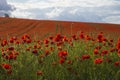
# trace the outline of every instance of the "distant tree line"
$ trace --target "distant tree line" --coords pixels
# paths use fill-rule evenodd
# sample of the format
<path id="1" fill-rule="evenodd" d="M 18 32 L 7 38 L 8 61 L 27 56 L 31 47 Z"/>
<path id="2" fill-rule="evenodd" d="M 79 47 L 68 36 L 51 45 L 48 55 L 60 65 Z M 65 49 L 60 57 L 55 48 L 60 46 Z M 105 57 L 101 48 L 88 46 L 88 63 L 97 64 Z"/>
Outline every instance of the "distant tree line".
<path id="1" fill-rule="evenodd" d="M 10 17 L 9 14 L 5 13 L 4 16 L 5 17 L 9 18 Z"/>

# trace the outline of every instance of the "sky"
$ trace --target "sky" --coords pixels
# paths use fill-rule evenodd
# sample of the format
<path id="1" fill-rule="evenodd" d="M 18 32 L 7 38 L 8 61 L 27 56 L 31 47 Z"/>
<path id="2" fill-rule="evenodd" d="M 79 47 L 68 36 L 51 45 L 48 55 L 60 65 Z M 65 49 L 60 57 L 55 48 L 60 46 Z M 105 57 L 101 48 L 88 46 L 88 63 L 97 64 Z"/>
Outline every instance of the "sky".
<path id="1" fill-rule="evenodd" d="M 60 20 L 71 21 L 88 22 L 92 22 L 109 23 L 120 24 L 120 0 L 0 0 L 0 16 L 2 16 L 5 14 L 3 13 L 8 13 L 11 17 L 24 18 L 43 20 Z"/>

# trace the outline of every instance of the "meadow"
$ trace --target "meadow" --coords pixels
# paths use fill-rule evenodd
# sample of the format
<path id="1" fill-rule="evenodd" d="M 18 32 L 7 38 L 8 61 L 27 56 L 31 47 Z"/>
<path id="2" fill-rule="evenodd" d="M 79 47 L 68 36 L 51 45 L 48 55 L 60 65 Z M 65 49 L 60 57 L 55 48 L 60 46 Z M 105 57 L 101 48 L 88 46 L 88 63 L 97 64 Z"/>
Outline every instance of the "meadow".
<path id="1" fill-rule="evenodd" d="M 0 80 L 120 80 L 120 37 L 116 29 L 116 33 L 112 33 L 108 31 L 105 31 L 104 28 L 96 27 L 96 31 L 89 31 L 89 33 L 85 27 L 83 31 L 78 31 L 77 33 L 76 29 L 71 28 L 75 26 L 71 25 L 68 34 L 64 34 L 64 29 L 62 32 L 62 28 L 57 25 L 56 24 L 55 33 L 56 34 L 47 34 L 42 37 L 38 35 L 34 34 L 29 34 L 24 32 L 21 36 L 9 36 L 9 35 L 5 38 L 1 37 L 0 40 Z M 13 32 L 17 33 L 15 26 Z M 5 23 L 1 23 L 3 27 Z M 4 27 L 8 27 L 10 26 L 6 26 Z M 2 27 L 0 27 L 3 31 Z M 22 30 L 22 26 L 20 29 Z M 115 31 L 113 27 L 113 31 Z M 57 29 L 61 28 L 60 30 Z"/>

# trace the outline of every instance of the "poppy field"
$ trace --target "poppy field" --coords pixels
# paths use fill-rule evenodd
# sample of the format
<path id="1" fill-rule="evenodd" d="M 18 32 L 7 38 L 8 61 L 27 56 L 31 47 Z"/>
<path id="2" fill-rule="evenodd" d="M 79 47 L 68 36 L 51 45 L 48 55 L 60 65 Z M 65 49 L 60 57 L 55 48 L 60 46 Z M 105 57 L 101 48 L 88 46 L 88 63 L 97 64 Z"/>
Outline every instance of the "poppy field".
<path id="1" fill-rule="evenodd" d="M 120 78 L 120 35 L 118 34 L 119 30 L 113 28 L 113 33 L 109 30 L 105 32 L 105 29 L 101 29 L 100 27 L 97 28 L 93 27 L 97 30 L 92 32 L 89 28 L 89 31 L 85 31 L 86 27 L 80 31 L 75 31 L 79 28 L 75 29 L 69 29 L 69 31 L 65 33 L 64 30 L 62 31 L 58 30 L 58 25 L 55 29 L 56 34 L 49 34 L 45 35 L 45 33 L 43 37 L 39 37 L 42 35 L 39 35 L 33 34 L 34 31 L 30 33 L 29 32 L 23 33 L 22 32 L 20 36 L 16 36 L 17 34 L 16 28 L 15 27 L 13 31 L 8 31 L 9 32 L 16 33 L 16 35 L 8 36 L 5 38 L 1 37 L 0 40 L 0 80 L 119 80 Z M 43 29 L 43 27 L 41 27 L 44 31 L 47 30 L 53 30 L 51 29 Z M 1 27 L 2 26 L 9 27 L 4 25 L 4 23 L 0 23 L 2 24 Z M 34 26 L 38 25 L 37 22 Z M 6 30 L 1 28 L 1 30 L 5 30 L 7 32 Z M 23 27 L 22 27 L 18 29 L 23 29 Z M 70 28 L 74 27 L 72 26 L 72 24 Z M 3 35 L 4 37 L 4 34 L 0 34 Z M 101 24 L 99 25 L 101 25 L 105 25 Z"/>

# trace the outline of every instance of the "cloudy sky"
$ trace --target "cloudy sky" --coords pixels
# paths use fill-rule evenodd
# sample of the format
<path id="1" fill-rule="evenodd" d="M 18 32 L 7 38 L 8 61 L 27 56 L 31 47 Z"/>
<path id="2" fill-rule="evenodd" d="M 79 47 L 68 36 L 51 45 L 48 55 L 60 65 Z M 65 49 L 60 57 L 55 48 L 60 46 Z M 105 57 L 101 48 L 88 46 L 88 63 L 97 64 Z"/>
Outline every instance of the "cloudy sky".
<path id="1" fill-rule="evenodd" d="M 5 12 L 10 14 L 12 17 L 23 18 L 37 19 L 58 20 L 76 21 L 89 22 L 96 22 L 115 23 L 120 24 L 120 0 L 0 0 L 0 16 L 2 16 Z"/>

